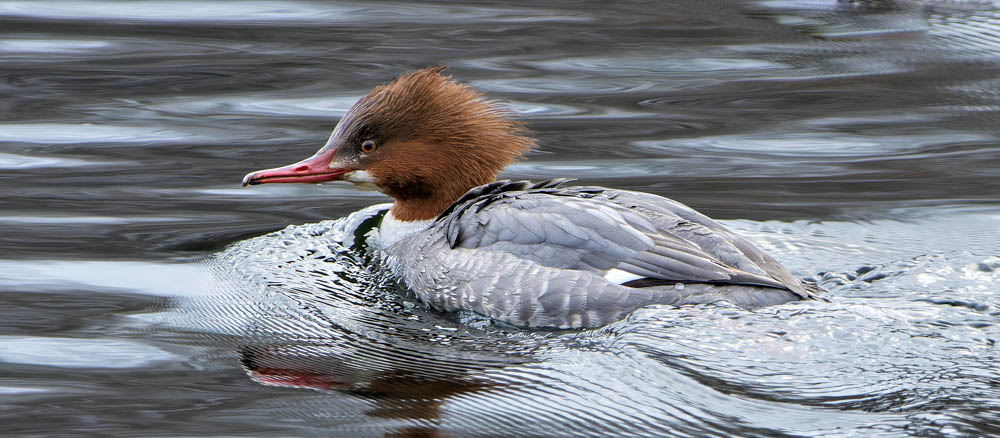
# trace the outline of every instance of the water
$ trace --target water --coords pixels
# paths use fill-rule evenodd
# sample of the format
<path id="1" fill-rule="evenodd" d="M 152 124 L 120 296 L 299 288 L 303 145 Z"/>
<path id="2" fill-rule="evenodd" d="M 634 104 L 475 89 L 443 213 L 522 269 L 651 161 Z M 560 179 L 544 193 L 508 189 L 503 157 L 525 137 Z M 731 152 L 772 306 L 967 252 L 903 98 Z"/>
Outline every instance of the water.
<path id="1" fill-rule="evenodd" d="M 151 1 L 0 1 L 0 317 L 0 417 L 5 435 L 272 436 L 978 436 L 1000 433 L 1000 297 L 1000 69 L 1000 5 L 986 1 L 820 1 L 478 3 L 175 2 Z M 338 219 L 386 198 L 335 184 L 238 187 L 242 174 L 305 158 L 323 143 L 338 117 L 366 90 L 414 68 L 447 63 L 453 76 L 513 105 L 539 137 L 540 149 L 504 172 L 508 178 L 576 177 L 586 183 L 659 193 L 689 204 L 751 238 L 798 274 L 821 281 L 831 302 L 793 303 L 750 313 L 724 304 L 681 308 L 648 307 L 602 329 L 572 332 L 518 331 L 469 315 L 428 313 L 346 247 L 353 242 Z"/>

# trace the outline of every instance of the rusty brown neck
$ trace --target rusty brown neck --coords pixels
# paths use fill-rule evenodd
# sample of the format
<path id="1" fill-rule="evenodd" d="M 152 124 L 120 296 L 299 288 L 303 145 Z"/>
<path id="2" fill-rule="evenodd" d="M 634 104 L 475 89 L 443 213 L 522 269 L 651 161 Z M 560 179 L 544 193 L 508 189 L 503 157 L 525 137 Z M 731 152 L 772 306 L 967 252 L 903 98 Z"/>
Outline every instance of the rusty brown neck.
<path id="1" fill-rule="evenodd" d="M 382 191 L 395 199 L 391 212 L 394 218 L 401 221 L 416 221 L 433 219 L 437 217 L 472 188 L 495 181 L 498 171 L 490 169 L 469 167 L 465 173 L 446 176 L 443 172 L 431 175 L 407 177 L 402 184 L 394 184 L 391 178 L 383 181 Z"/>
<path id="2" fill-rule="evenodd" d="M 378 163 L 371 168 L 381 191 L 395 200 L 391 211 L 394 218 L 401 221 L 414 221 L 434 219 L 474 187 L 494 181 L 500 169 L 505 163 L 494 163 L 471 160 L 463 160 L 461 154 L 455 155 L 440 152 L 455 149 L 443 147 L 422 147 L 414 148 L 411 144 L 411 150 L 414 154 L 403 159 L 393 159 Z M 441 163 L 452 163 L 450 167 L 442 166 Z"/>
<path id="3" fill-rule="evenodd" d="M 392 216 L 397 220 L 404 221 L 414 221 L 431 220 L 437 217 L 459 197 L 451 199 L 442 198 L 430 200 L 396 200 L 391 209 Z"/>
<path id="4" fill-rule="evenodd" d="M 442 175 L 425 179 L 410 179 L 411 185 L 402 187 L 405 190 L 382 190 L 395 199 L 391 212 L 394 218 L 401 221 L 415 221 L 435 219 L 453 203 L 474 187 L 494 181 L 496 176 L 496 172 L 475 172 L 475 176 L 468 174 L 451 178 L 442 178 Z M 422 190 L 413 190 L 415 183 Z"/>

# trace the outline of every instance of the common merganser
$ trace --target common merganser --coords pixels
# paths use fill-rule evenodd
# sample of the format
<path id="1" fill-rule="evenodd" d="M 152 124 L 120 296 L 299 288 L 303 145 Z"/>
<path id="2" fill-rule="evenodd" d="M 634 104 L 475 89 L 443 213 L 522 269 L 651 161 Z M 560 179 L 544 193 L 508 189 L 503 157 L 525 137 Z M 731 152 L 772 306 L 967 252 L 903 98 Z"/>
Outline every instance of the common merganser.
<path id="1" fill-rule="evenodd" d="M 316 183 L 339 180 L 376 188 L 395 200 L 370 241 L 391 272 L 429 306 L 440 311 L 468 310 L 519 327 L 583 328 L 605 325 L 640 307 L 653 304 L 679 305 L 726 301 L 747 309 L 816 297 L 819 287 L 795 277 L 769 255 L 713 220 L 676 201 L 652 194 L 591 186 L 569 186 L 563 178 L 540 182 L 494 180 L 500 171 L 534 146 L 535 142 L 504 108 L 470 87 L 442 74 L 443 66 L 408 73 L 360 98 L 339 122 L 325 145 L 314 156 L 287 166 L 253 172 L 244 177 L 243 185 L 270 183 Z"/>

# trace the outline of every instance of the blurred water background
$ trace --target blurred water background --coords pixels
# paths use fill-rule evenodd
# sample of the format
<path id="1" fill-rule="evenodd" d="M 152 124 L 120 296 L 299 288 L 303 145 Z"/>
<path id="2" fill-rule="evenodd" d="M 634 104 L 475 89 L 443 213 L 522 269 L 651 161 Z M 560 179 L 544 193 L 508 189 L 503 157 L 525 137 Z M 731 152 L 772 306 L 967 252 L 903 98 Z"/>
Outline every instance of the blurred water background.
<path id="1" fill-rule="evenodd" d="M 0 435 L 31 436 L 980 436 L 1000 434 L 1000 129 L 1000 4 L 987 0 L 757 1 L 339 2 L 106 0 L 102 1 L 0 1 Z M 240 178 L 249 171 L 294 162 L 311 154 L 357 97 L 407 71 L 441 63 L 458 79 L 510 104 L 539 138 L 539 149 L 504 173 L 509 178 L 575 177 L 586 183 L 657 193 L 687 203 L 752 238 L 798 274 L 822 282 L 830 302 L 795 303 L 749 312 L 722 304 L 678 309 L 652 306 L 601 329 L 574 332 L 522 331 L 496 326 L 474 316 L 427 313 L 351 250 L 350 222 L 329 222 L 387 198 L 341 185 L 278 185 L 240 189 Z"/>

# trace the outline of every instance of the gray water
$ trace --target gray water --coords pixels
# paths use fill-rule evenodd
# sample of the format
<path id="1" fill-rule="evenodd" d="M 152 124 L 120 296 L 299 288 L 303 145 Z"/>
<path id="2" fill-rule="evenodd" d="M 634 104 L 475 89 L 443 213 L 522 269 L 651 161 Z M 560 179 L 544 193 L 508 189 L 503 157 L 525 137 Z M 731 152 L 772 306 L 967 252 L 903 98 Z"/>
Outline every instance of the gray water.
<path id="1" fill-rule="evenodd" d="M 750 1 L 450 3 L 143 1 L 0 1 L 0 378 L 0 434 L 12 436 L 949 436 L 1000 435 L 1000 105 L 1000 5 L 990 1 Z M 452 75 L 513 106 L 539 139 L 539 148 L 502 175 L 516 179 L 578 178 L 581 182 L 661 194 L 691 205 L 758 243 L 797 274 L 821 282 L 830 301 L 793 303 L 750 312 L 722 304 L 676 308 L 651 306 L 604 328 L 582 331 L 524 331 L 501 327 L 473 315 L 427 312 L 355 251 L 348 221 L 334 221 L 387 198 L 339 184 L 239 187 L 245 172 L 300 160 L 316 150 L 352 102 L 372 87 L 418 67 L 447 64 Z"/>

